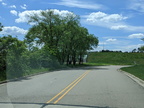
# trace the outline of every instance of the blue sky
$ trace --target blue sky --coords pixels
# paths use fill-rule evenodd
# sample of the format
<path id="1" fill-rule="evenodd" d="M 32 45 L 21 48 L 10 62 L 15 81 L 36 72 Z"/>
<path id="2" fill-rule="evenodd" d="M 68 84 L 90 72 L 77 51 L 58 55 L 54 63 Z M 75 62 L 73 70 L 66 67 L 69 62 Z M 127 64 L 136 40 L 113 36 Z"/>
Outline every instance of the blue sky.
<path id="1" fill-rule="evenodd" d="M 72 12 L 80 16 L 81 20 L 80 21 L 82 26 L 86 27 L 89 31 L 89 33 L 93 34 L 98 37 L 99 41 L 99 45 L 96 50 L 98 51 L 103 49 L 111 50 L 132 51 L 132 50 L 141 46 L 144 45 L 144 42 L 140 40 L 144 37 L 144 0 L 90 0 L 0 0 L 0 21 L 4 26 L 3 30 L 0 34 L 1 36 L 6 35 L 11 35 L 15 37 L 16 36 L 21 40 L 23 40 L 24 36 L 27 32 L 28 30 L 31 26 L 27 24 L 28 19 L 27 15 L 34 13 L 38 13 L 39 15 L 40 10 L 54 9 L 54 11 L 62 15 L 66 13 Z"/>

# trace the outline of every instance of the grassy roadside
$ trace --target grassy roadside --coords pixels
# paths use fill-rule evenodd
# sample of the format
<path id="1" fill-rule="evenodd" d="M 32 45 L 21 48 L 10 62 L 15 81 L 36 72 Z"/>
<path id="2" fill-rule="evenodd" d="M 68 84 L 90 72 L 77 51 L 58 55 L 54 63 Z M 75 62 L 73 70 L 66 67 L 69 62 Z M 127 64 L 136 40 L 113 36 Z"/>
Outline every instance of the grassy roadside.
<path id="1" fill-rule="evenodd" d="M 133 65 L 135 66 L 121 68 L 121 70 L 122 70 L 131 74 L 132 74 L 141 79 L 144 80 L 144 53 L 128 53 L 124 52 L 126 53 L 120 52 L 90 52 L 88 55 L 87 61 L 91 63 L 93 66 L 93 63 L 101 64 L 108 65 L 106 64 L 113 65 Z"/>
<path id="2" fill-rule="evenodd" d="M 129 67 L 124 67 L 120 69 L 122 70 L 131 74 L 132 74 L 141 79 L 144 80 L 144 65 L 136 65 Z"/>
<path id="3" fill-rule="evenodd" d="M 30 69 L 32 70 L 28 73 L 25 73 L 23 76 L 23 77 L 26 76 L 35 74 L 48 71 L 50 70 L 46 68 L 42 68 L 40 69 Z M 8 80 L 1 77 L 0 78 L 0 82 L 1 82 Z"/>
<path id="4" fill-rule="evenodd" d="M 82 65 L 91 66 L 105 66 L 112 65 L 114 64 L 108 63 L 85 63 Z"/>
<path id="5" fill-rule="evenodd" d="M 30 69 L 32 70 L 28 73 L 25 73 L 24 76 L 36 74 L 41 72 L 45 72 L 50 70 L 47 68 L 41 68 L 39 69 Z"/>

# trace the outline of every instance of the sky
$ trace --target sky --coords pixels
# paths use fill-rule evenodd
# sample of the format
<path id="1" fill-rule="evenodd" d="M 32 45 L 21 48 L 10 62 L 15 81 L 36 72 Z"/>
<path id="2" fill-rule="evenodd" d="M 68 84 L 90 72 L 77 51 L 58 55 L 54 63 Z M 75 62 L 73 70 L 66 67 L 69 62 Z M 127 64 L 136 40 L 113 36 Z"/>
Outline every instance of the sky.
<path id="1" fill-rule="evenodd" d="M 86 27 L 88 30 L 90 34 L 94 34 L 99 40 L 99 44 L 95 51 L 107 50 L 120 51 L 131 51 L 134 49 L 136 49 L 141 46 L 144 45 L 144 42 L 140 39 L 144 37 L 144 0 L 0 0 L 0 21 L 4 27 L 2 32 L 1 30 L 0 35 L 1 36 L 11 35 L 14 37 L 18 37 L 18 39 L 23 40 L 31 25 L 28 24 L 28 19 L 30 19 L 26 16 L 35 13 L 39 14 L 41 10 L 45 10 L 52 9 L 58 14 L 63 15 L 73 12 L 74 14 L 79 15 L 81 19 L 80 20 L 81 26 Z"/>

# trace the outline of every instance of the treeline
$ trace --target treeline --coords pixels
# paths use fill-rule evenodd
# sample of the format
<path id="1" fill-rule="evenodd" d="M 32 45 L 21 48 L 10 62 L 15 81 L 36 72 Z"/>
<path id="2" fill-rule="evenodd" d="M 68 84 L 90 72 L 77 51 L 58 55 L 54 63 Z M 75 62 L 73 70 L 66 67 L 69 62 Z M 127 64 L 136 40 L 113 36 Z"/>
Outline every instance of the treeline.
<path id="1" fill-rule="evenodd" d="M 30 28 L 23 41 L 21 41 L 14 37 L 10 36 L 6 36 L 0 37 L 0 78 L 1 80 L 5 80 L 7 76 L 8 79 L 20 77 L 25 75 L 30 74 L 32 69 L 49 68 L 57 68 L 64 64 L 68 64 L 67 65 L 71 64 L 75 65 L 78 62 L 80 65 L 83 61 L 83 58 L 85 54 L 86 54 L 88 50 L 91 50 L 98 45 L 98 38 L 91 34 L 89 34 L 88 30 L 80 25 L 80 17 L 74 14 L 68 14 L 64 16 L 56 14 L 55 14 L 53 10 L 49 10 L 47 11 L 41 11 L 41 13 L 28 16 L 30 20 L 29 19 L 29 24 L 33 24 L 34 25 Z M 0 29 L 1 31 L 3 27 L 0 23 Z"/>

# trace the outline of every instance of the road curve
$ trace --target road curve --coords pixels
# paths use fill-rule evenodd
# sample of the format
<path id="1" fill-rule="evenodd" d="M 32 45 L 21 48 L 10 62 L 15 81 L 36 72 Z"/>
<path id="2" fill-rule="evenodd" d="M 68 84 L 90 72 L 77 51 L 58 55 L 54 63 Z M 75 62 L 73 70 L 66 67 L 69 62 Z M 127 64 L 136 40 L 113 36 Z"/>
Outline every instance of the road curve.
<path id="1" fill-rule="evenodd" d="M 0 85 L 0 108 L 77 108 L 75 107 L 82 108 L 144 108 L 144 88 L 128 77 L 124 74 L 116 70 L 118 69 L 122 67 L 123 66 L 95 66 L 93 67 L 78 68 L 76 69 L 56 71 L 48 73 L 38 75 L 26 78 L 26 79 L 10 82 L 9 83 Z"/>

